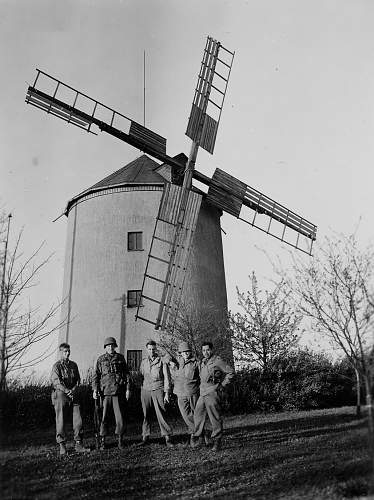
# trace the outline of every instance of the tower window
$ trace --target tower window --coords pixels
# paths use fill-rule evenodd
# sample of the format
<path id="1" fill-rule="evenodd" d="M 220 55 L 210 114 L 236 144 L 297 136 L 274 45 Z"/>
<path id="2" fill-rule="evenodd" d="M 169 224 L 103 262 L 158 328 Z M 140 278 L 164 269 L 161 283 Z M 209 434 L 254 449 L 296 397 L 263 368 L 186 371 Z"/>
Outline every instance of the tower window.
<path id="1" fill-rule="evenodd" d="M 142 350 L 127 350 L 127 361 L 128 369 L 131 371 L 135 371 L 139 370 L 142 359 Z"/>
<path id="2" fill-rule="evenodd" d="M 139 304 L 140 306 L 142 305 L 141 296 L 141 290 L 129 290 L 127 294 L 127 307 L 137 307 Z"/>
<path id="3" fill-rule="evenodd" d="M 128 251 L 138 251 L 143 250 L 143 243 L 142 232 L 128 232 Z"/>

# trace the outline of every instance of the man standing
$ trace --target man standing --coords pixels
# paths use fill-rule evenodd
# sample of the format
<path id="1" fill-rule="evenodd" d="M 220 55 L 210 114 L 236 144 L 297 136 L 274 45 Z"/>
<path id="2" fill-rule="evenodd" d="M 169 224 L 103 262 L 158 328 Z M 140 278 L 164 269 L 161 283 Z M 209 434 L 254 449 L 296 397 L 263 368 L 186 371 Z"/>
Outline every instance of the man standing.
<path id="1" fill-rule="evenodd" d="M 190 437 L 190 444 L 193 445 L 194 423 L 194 412 L 198 398 L 199 388 L 199 363 L 192 355 L 191 348 L 187 342 L 180 342 L 178 349 L 181 357 L 179 359 L 179 365 L 174 372 L 174 394 L 176 394 L 178 399 L 178 406 L 183 419 L 187 426 Z"/>
<path id="2" fill-rule="evenodd" d="M 167 447 L 173 447 L 170 438 L 172 431 L 166 420 L 166 413 L 164 404 L 169 402 L 170 390 L 170 375 L 167 363 L 163 362 L 157 353 L 155 341 L 151 340 L 146 343 L 147 355 L 141 362 L 140 371 L 143 377 L 143 381 L 141 391 L 141 400 L 143 412 L 142 439 L 141 445 L 145 445 L 149 442 L 150 430 L 150 413 L 153 404 L 162 436 L 164 436 Z"/>
<path id="3" fill-rule="evenodd" d="M 72 406 L 73 420 L 73 425 L 75 445 L 75 451 L 80 453 L 91 451 L 83 447 L 82 442 L 82 421 L 79 402 L 77 398 L 76 391 L 80 383 L 80 376 L 77 364 L 69 360 L 70 354 L 70 346 L 66 343 L 62 343 L 59 347 L 60 360 L 53 365 L 51 375 L 51 381 L 53 386 L 52 401 L 55 410 L 56 422 L 56 440 L 60 448 L 60 455 L 65 455 L 67 452 L 65 443 L 66 441 L 66 423 L 69 411 Z"/>
<path id="4" fill-rule="evenodd" d="M 100 449 L 105 449 L 105 438 L 108 432 L 107 426 L 109 417 L 110 410 L 113 409 L 116 423 L 115 433 L 118 438 L 118 448 L 123 449 L 124 420 L 123 415 L 123 395 L 128 400 L 130 396 L 130 376 L 124 356 L 116 351 L 117 345 L 116 340 L 112 337 L 107 337 L 104 342 L 104 348 L 106 352 L 98 358 L 93 378 L 93 399 L 102 398 L 102 418 L 100 428 Z"/>
<path id="5" fill-rule="evenodd" d="M 214 441 L 213 450 L 218 451 L 221 446 L 223 427 L 220 404 L 222 388 L 229 384 L 234 374 L 234 369 L 226 363 L 217 355 L 213 355 L 213 344 L 210 342 L 203 342 L 202 349 L 203 359 L 200 364 L 200 395 L 195 408 L 194 419 L 195 428 L 194 437 L 199 439 L 193 442 L 192 446 L 195 447 L 199 445 L 203 434 L 206 417 L 208 415 L 212 428 L 212 437 Z"/>

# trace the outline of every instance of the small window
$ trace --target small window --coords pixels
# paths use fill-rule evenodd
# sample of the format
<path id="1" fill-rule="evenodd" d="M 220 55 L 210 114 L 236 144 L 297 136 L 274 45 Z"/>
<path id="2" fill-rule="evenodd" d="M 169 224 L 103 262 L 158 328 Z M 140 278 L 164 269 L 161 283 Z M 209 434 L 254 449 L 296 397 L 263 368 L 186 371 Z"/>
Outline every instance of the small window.
<path id="1" fill-rule="evenodd" d="M 142 305 L 141 296 L 141 290 L 129 290 L 127 294 L 127 307 L 137 307 L 138 305 Z"/>
<path id="2" fill-rule="evenodd" d="M 128 369 L 131 371 L 135 371 L 139 370 L 142 359 L 142 350 L 128 350 L 127 353 L 127 361 Z"/>
<path id="3" fill-rule="evenodd" d="M 143 250 L 143 243 L 142 232 L 128 232 L 128 251 L 138 251 Z"/>

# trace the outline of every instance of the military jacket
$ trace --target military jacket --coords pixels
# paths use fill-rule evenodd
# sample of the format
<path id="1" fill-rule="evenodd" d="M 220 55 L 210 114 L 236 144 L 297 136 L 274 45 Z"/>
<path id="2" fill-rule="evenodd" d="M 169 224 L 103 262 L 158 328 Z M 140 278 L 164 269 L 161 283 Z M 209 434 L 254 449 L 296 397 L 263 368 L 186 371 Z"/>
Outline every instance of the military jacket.
<path id="1" fill-rule="evenodd" d="M 126 361 L 122 354 L 116 352 L 112 355 L 106 353 L 100 356 L 97 361 L 93 379 L 93 390 L 100 391 L 103 396 L 114 396 L 123 393 L 129 385 L 130 377 Z"/>
<path id="2" fill-rule="evenodd" d="M 214 355 L 207 360 L 203 359 L 200 363 L 199 369 L 200 373 L 200 395 L 203 396 L 216 390 L 219 385 L 223 387 L 229 384 L 234 374 L 234 369 L 229 365 L 218 355 Z"/>
<path id="3" fill-rule="evenodd" d="M 179 360 L 179 367 L 172 372 L 174 387 L 173 393 L 180 397 L 187 396 L 191 396 L 197 394 L 199 390 L 199 363 L 195 358 L 191 358 L 186 361 L 181 357 Z"/>
<path id="4" fill-rule="evenodd" d="M 75 362 L 68 360 L 67 361 L 59 360 L 53 365 L 51 373 L 51 382 L 53 386 L 54 390 L 58 390 L 66 393 L 68 392 L 80 383 L 80 376 L 77 364 Z"/>
<path id="5" fill-rule="evenodd" d="M 167 393 L 169 393 L 171 388 L 170 377 L 170 373 L 167 365 L 158 355 L 153 359 L 147 357 L 143 358 L 141 363 L 140 370 L 143 377 L 143 383 L 142 385 L 143 389 L 151 391 L 153 390 L 162 389 Z"/>

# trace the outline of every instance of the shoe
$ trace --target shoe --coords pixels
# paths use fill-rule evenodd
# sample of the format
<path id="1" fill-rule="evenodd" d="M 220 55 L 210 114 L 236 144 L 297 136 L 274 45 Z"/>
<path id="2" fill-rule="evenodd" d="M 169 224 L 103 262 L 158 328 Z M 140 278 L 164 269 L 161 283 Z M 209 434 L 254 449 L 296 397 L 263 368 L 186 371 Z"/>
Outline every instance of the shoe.
<path id="1" fill-rule="evenodd" d="M 85 448 L 82 444 L 81 441 L 76 441 L 75 447 L 75 451 L 78 453 L 86 453 L 90 452 L 90 450 L 89 448 Z"/>
<path id="2" fill-rule="evenodd" d="M 211 441 L 208 435 L 206 434 L 204 434 L 204 440 L 205 446 L 209 447 L 211 445 Z"/>
<path id="3" fill-rule="evenodd" d="M 122 438 L 122 436 L 118 436 L 118 449 L 123 450 L 125 448 Z"/>
<path id="4" fill-rule="evenodd" d="M 149 439 L 147 435 L 145 438 L 144 436 L 141 442 L 136 445 L 138 446 L 144 446 L 149 444 Z"/>
<path id="5" fill-rule="evenodd" d="M 221 438 L 215 438 L 214 441 L 213 448 L 212 446 L 212 451 L 217 452 L 221 450 L 222 443 L 221 442 Z"/>
<path id="6" fill-rule="evenodd" d="M 190 446 L 193 448 L 199 448 L 201 447 L 203 443 L 203 439 L 202 436 L 197 437 L 193 436 L 191 436 Z"/>
<path id="7" fill-rule="evenodd" d="M 67 452 L 66 448 L 65 443 L 61 442 L 62 443 L 59 443 L 60 450 L 59 451 L 60 456 L 66 455 L 67 453 Z"/>
<path id="8" fill-rule="evenodd" d="M 173 448 L 174 446 L 174 445 L 171 441 L 170 436 L 165 436 L 165 443 L 168 448 Z"/>

